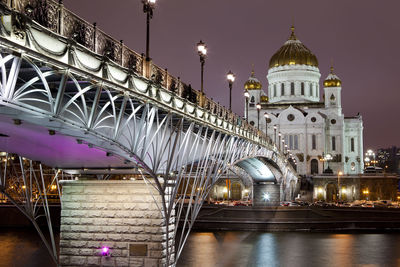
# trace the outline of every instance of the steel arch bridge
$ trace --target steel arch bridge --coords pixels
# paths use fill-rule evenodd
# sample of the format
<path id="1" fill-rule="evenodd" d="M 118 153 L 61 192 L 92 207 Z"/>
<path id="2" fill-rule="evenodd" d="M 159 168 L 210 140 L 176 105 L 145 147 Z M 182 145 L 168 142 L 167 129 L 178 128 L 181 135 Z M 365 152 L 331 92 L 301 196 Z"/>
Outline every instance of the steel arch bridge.
<path id="1" fill-rule="evenodd" d="M 164 70 L 153 64 L 99 30 L 52 1 L 21 1 L 2 1 L 2 22 L 0 28 L 0 133 L 3 137 L 0 142 L 0 151 L 7 151 L 5 164 L 2 168 L 1 192 L 7 194 L 7 179 L 10 172 L 7 162 L 15 154 L 20 155 L 19 173 L 26 187 L 30 184 L 24 174 L 27 169 L 22 156 L 60 170 L 78 173 L 139 173 L 157 192 L 163 201 L 160 210 L 167 226 L 171 218 L 185 217 L 185 229 L 173 260 L 174 251 L 168 250 L 168 262 L 176 262 L 204 199 L 220 176 L 230 168 L 239 167 L 253 177 L 254 182 L 265 181 L 281 184 L 281 200 L 288 200 L 294 195 L 293 183 L 297 184 L 298 176 L 286 158 L 265 135 L 248 124 L 239 117 L 193 90 Z M 46 2 L 49 16 L 44 20 L 27 9 L 27 5 L 35 2 Z M 257 180 L 253 174 L 260 165 L 274 170 L 272 179 L 259 172 Z M 58 258 L 53 244 L 46 243 L 56 262 Z M 186 194 L 195 201 L 183 209 Z M 28 202 L 32 193 L 25 192 L 24 197 Z M 37 178 L 37 185 L 45 182 L 41 171 L 42 180 Z M 56 171 L 52 183 L 60 177 Z M 47 199 L 43 198 L 43 205 L 47 205 Z M 31 163 L 29 169 L 36 165 Z"/>

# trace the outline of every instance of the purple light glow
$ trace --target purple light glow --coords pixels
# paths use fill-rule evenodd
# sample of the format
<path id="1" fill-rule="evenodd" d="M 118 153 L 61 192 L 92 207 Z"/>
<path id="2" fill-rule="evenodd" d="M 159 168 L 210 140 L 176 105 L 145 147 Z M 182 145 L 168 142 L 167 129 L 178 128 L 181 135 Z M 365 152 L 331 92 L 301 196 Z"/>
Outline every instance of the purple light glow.
<path id="1" fill-rule="evenodd" d="M 109 256 L 109 247 L 105 246 L 103 247 L 102 248 L 102 255 L 105 256 Z"/>

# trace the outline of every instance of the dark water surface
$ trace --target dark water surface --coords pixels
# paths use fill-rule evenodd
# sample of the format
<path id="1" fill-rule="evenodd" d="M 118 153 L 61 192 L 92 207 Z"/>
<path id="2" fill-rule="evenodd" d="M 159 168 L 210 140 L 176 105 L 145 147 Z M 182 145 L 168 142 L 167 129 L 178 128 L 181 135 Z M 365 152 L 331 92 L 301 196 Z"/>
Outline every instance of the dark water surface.
<path id="1" fill-rule="evenodd" d="M 377 266 L 400 266 L 400 233 L 354 234 L 310 233 L 286 232 L 278 233 L 264 232 L 205 232 L 201 233 L 192 233 L 181 256 L 178 267 L 216 266 L 220 267 L 265 266 L 286 266 L 290 267 L 305 266 L 364 266 L 368 267 Z"/>
<path id="2" fill-rule="evenodd" d="M 305 266 L 363 266 L 367 267 L 378 266 L 400 266 L 400 233 L 375 233 L 371 234 L 357 233 L 343 234 L 321 233 L 308 233 L 286 232 L 278 233 L 256 232 L 193 232 L 190 236 L 177 267 L 231 267 L 254 266 L 286 266 L 290 267 Z M 35 231 L 31 229 L 0 229 L 0 267 L 41 267 L 54 266 L 46 250 Z"/>

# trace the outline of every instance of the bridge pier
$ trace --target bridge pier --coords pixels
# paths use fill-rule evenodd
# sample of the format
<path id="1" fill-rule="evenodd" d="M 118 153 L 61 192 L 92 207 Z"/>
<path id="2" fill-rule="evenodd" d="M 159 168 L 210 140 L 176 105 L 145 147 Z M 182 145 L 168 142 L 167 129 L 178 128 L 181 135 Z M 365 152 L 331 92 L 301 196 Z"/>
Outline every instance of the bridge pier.
<path id="1" fill-rule="evenodd" d="M 161 198 L 157 191 L 142 180 L 131 181 L 127 180 L 110 180 L 106 181 L 90 180 L 77 180 L 75 181 L 61 181 L 63 186 L 61 220 L 60 253 L 60 265 L 64 267 L 71 266 L 116 266 L 120 267 L 127 266 L 167 266 L 167 243 L 172 252 L 174 244 L 173 234 L 175 219 L 171 220 L 168 229 L 168 238 L 164 219 L 160 210 L 162 206 Z M 174 254 L 172 253 L 169 267 L 174 261 Z M 106 250 L 102 248 L 109 248 L 109 256 Z"/>
<path id="2" fill-rule="evenodd" d="M 254 183 L 253 186 L 253 206 L 279 206 L 280 204 L 280 184 L 269 182 L 264 182 L 260 183 Z"/>

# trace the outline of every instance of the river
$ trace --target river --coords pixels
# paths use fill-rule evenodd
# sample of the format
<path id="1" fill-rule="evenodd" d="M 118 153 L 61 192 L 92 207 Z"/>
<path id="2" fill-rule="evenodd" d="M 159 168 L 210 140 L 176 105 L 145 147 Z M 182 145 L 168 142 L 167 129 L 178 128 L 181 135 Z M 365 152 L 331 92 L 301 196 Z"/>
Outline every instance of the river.
<path id="1" fill-rule="evenodd" d="M 343 233 L 337 234 L 331 233 L 273 232 L 193 232 L 190 236 L 177 267 L 208 267 L 277 266 L 299 267 L 326 266 L 364 266 L 368 267 L 377 266 L 400 266 L 400 233 Z M 42 267 L 53 266 L 47 252 L 34 230 L 0 229 L 0 246 L 1 250 L 0 267 Z"/>

